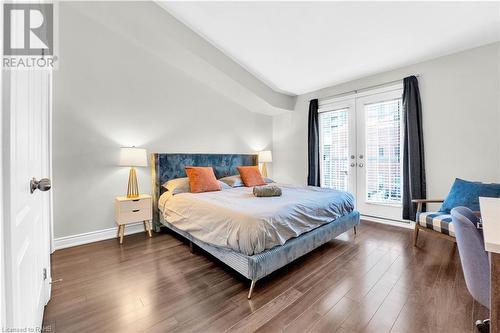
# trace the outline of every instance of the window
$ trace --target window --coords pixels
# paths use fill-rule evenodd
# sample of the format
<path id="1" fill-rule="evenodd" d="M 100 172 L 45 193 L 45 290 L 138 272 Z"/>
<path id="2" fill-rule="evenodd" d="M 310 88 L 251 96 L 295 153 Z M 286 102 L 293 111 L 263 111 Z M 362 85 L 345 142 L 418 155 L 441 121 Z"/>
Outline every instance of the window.
<path id="1" fill-rule="evenodd" d="M 399 97 L 398 99 L 374 103 L 365 105 L 366 155 L 366 170 L 367 202 L 378 203 L 397 204 L 401 204 L 402 200 L 401 195 L 401 169 L 400 165 L 401 123 L 402 101 Z"/>
<path id="2" fill-rule="evenodd" d="M 348 187 L 348 168 L 349 158 L 348 135 L 348 109 L 342 109 L 333 111 L 325 112 L 320 113 L 319 117 L 320 131 L 320 156 L 321 170 L 320 174 L 321 178 L 321 186 L 338 190 L 347 191 Z"/>

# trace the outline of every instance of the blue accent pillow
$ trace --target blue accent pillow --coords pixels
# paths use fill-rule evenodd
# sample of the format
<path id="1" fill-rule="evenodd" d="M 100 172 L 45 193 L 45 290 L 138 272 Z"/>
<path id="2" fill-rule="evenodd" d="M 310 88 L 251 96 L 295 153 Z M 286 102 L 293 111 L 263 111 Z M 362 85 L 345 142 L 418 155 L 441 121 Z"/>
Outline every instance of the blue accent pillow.
<path id="1" fill-rule="evenodd" d="M 439 210 L 441 212 L 450 213 L 453 208 L 460 206 L 464 206 L 474 211 L 480 211 L 479 202 L 479 197 L 495 197 L 500 198 L 500 184 L 490 183 L 492 184 L 466 181 L 458 178 L 456 178 L 445 200 Z"/>

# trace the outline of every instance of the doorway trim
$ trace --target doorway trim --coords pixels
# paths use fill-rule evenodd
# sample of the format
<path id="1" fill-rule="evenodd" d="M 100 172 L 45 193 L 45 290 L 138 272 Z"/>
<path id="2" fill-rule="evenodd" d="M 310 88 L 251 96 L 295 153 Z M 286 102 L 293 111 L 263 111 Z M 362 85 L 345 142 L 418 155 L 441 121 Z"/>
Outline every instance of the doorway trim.
<path id="1" fill-rule="evenodd" d="M 3 171 L 4 159 L 4 150 L 3 146 L 4 140 L 3 136 L 5 132 L 3 127 L 4 125 L 3 119 L 4 109 L 3 91 L 4 71 L 0 69 L 0 106 L 2 110 L 2 114 L 0 116 L 0 142 L 2 149 L 0 155 L 0 231 L 0 328 L 5 327 L 6 319 L 6 310 L 5 274 L 6 270 L 5 263 L 5 247 L 6 239 L 4 229 L 4 216 L 5 212 L 4 207 L 4 190 L 3 181 L 4 175 Z M 0 17 L 3 17 L 3 6 L 0 6 Z M 0 51 L 3 55 L 3 42 L 0 45 Z M 3 36 L 3 24 L 0 31 Z"/>

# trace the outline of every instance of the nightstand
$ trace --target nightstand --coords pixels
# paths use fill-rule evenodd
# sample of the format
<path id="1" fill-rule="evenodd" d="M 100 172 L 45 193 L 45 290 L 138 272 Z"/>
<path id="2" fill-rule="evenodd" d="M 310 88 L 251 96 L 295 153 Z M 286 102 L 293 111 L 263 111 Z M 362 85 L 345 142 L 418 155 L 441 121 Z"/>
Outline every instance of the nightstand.
<path id="1" fill-rule="evenodd" d="M 120 244 L 122 244 L 124 235 L 125 225 L 142 221 L 144 226 L 144 230 L 148 233 L 149 237 L 152 237 L 151 231 L 152 211 L 152 199 L 151 195 L 142 194 L 134 198 L 129 198 L 125 196 L 120 196 L 115 198 L 115 220 L 118 227 L 117 236 L 120 240 Z"/>

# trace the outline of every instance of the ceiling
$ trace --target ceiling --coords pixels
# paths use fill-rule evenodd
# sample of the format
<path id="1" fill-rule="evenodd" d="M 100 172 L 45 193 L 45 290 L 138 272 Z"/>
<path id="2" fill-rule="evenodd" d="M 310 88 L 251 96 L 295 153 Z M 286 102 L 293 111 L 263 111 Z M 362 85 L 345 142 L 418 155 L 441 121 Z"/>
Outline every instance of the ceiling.
<path id="1" fill-rule="evenodd" d="M 292 94 L 300 94 L 347 81 L 494 42 L 499 40 L 499 2 L 291 2 L 162 2 L 162 6 L 174 16 L 276 91 Z"/>

